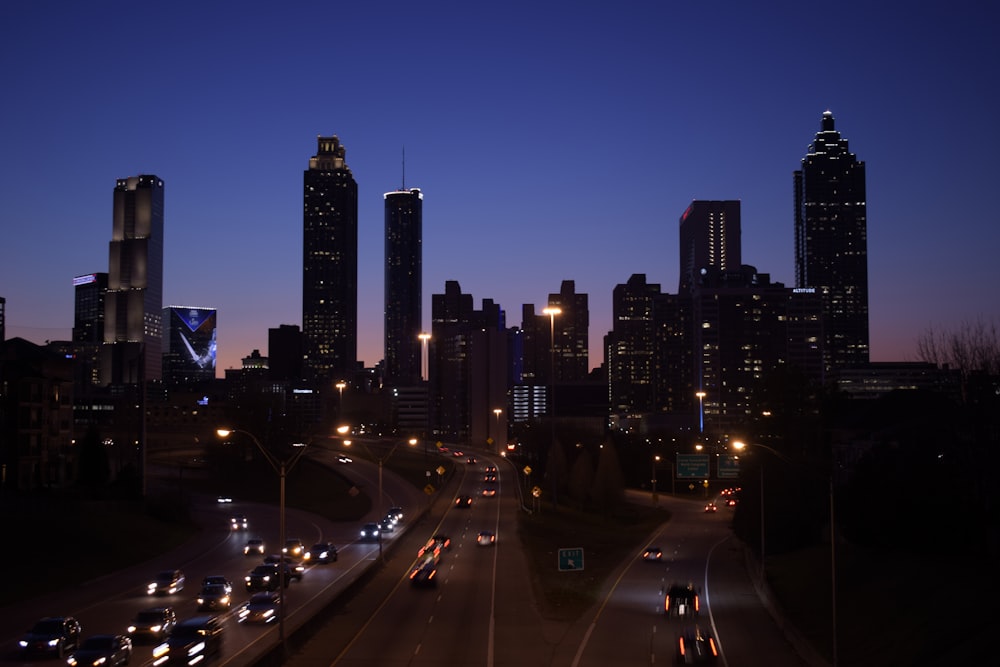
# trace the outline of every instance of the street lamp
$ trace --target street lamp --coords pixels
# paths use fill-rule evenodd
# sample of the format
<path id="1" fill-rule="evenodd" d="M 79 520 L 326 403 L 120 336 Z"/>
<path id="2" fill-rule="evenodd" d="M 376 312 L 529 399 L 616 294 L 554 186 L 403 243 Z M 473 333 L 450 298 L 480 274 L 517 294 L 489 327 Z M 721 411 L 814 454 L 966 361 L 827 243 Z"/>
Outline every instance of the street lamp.
<path id="1" fill-rule="evenodd" d="M 308 445 L 304 443 L 294 443 L 293 446 L 297 448 L 294 454 L 288 460 L 280 460 L 262 446 L 259 440 L 250 432 L 238 429 L 219 428 L 215 431 L 219 437 L 224 439 L 235 433 L 240 433 L 249 437 L 278 475 L 280 480 L 279 495 L 279 542 L 283 549 L 286 541 L 286 476 L 291 469 L 303 455 Z M 284 621 L 286 612 L 285 597 L 285 588 L 287 580 L 285 557 L 282 550 L 279 571 L 279 585 L 278 589 L 279 597 L 279 639 L 283 651 L 287 651 Z"/>
<path id="2" fill-rule="evenodd" d="M 543 309 L 543 314 L 548 315 L 550 320 L 550 397 L 551 445 L 555 446 L 555 404 L 554 395 L 555 373 L 554 321 L 554 316 L 562 314 L 562 309 L 556 306 L 550 306 Z"/>
<path id="3" fill-rule="evenodd" d="M 427 358 L 427 350 L 428 342 L 431 337 L 431 333 L 421 332 L 418 336 L 422 344 L 422 355 L 421 359 L 422 365 L 421 372 L 422 380 L 427 380 L 429 375 L 429 361 Z"/>
<path id="4" fill-rule="evenodd" d="M 383 511 L 383 465 L 392 455 L 401 442 L 397 441 L 384 456 L 376 457 L 365 442 L 359 441 L 370 457 L 377 461 L 378 469 L 378 513 L 379 517 L 384 518 Z M 382 532 L 380 528 L 379 533 L 379 558 L 384 560 L 382 544 Z M 416 438 L 412 438 L 407 441 L 408 446 L 414 447 L 418 442 Z M 348 446 L 353 445 L 352 441 L 345 440 L 343 445 Z"/>
<path id="5" fill-rule="evenodd" d="M 499 425 L 500 417 L 503 411 L 501 408 L 494 408 L 493 412 L 496 418 L 495 427 L 495 431 L 498 438 L 493 441 L 498 443 L 501 433 Z"/>
<path id="6" fill-rule="evenodd" d="M 700 390 L 696 392 L 696 396 L 699 401 L 699 430 L 700 436 L 704 431 L 704 399 L 706 396 L 706 392 Z"/>
<path id="7" fill-rule="evenodd" d="M 831 567 L 831 623 L 832 645 L 832 666 L 836 667 L 838 663 L 837 646 L 837 629 L 836 570 L 836 542 L 834 506 L 834 482 L 832 472 L 829 479 L 830 529 Z M 761 565 L 760 576 L 762 583 L 765 576 L 765 535 L 764 512 L 764 480 L 763 465 L 761 461 L 759 465 L 760 477 L 760 553 Z M 739 441 L 735 441 L 731 444 L 736 451 L 741 451 L 750 446 L 764 449 L 786 463 L 793 463 L 787 456 L 767 445 L 759 443 L 746 443 Z"/>
<path id="8" fill-rule="evenodd" d="M 658 498 L 656 490 L 657 478 L 656 464 L 662 459 L 659 455 L 654 455 L 652 458 L 652 476 L 651 480 L 652 484 L 652 499 L 654 506 L 658 504 Z"/>

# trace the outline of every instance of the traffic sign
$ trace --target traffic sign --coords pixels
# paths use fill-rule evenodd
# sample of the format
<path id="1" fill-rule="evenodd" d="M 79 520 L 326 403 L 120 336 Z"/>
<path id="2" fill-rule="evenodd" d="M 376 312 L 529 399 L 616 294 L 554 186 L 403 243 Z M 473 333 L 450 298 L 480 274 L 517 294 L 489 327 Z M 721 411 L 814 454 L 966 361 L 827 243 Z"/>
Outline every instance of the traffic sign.
<path id="1" fill-rule="evenodd" d="M 704 454 L 677 454 L 677 478 L 705 478 L 709 477 L 709 456 Z"/>
<path id="2" fill-rule="evenodd" d="M 583 548 L 558 549 L 558 567 L 559 571 L 582 571 L 584 568 L 584 552 Z"/>
<path id="3" fill-rule="evenodd" d="M 718 459 L 718 478 L 738 478 L 740 470 L 739 465 L 739 459 L 734 456 L 725 456 Z"/>

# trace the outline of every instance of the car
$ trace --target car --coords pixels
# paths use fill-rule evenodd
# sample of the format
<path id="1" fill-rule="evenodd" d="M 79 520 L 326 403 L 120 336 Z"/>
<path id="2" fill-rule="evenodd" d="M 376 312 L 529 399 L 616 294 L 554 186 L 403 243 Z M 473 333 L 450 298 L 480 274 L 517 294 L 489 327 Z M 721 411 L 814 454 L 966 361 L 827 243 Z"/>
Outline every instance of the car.
<path id="1" fill-rule="evenodd" d="M 248 520 L 246 516 L 241 514 L 237 514 L 230 517 L 230 522 L 231 530 L 248 530 Z"/>
<path id="2" fill-rule="evenodd" d="M 233 502 L 232 497 L 225 495 L 219 495 L 217 498 L 217 503 L 222 504 L 229 504 Z"/>
<path id="3" fill-rule="evenodd" d="M 703 631 L 697 627 L 684 629 L 678 638 L 677 644 L 676 663 L 681 664 L 713 664 L 717 662 L 719 654 L 719 648 L 712 635 Z"/>
<path id="4" fill-rule="evenodd" d="M 265 552 L 265 544 L 263 539 L 259 538 L 252 538 L 247 540 L 243 550 L 245 555 L 263 555 Z"/>
<path id="5" fill-rule="evenodd" d="M 260 564 L 244 577 L 247 592 L 266 591 L 275 591 L 281 586 L 281 571 L 277 564 Z M 289 585 L 291 577 L 286 577 L 284 584 L 286 588 Z"/>
<path id="6" fill-rule="evenodd" d="M 147 594 L 160 596 L 171 595 L 183 590 L 185 581 L 185 576 L 181 570 L 175 569 L 173 570 L 166 570 L 159 572 L 147 586 Z"/>
<path id="7" fill-rule="evenodd" d="M 381 532 L 386 533 L 392 532 L 395 528 L 395 521 L 390 517 L 384 517 L 379 524 L 379 528 Z"/>
<path id="8" fill-rule="evenodd" d="M 88 637 L 82 640 L 78 648 L 67 656 L 67 664 L 71 667 L 118 667 L 129 664 L 132 654 L 132 641 L 128 636 L 117 634 L 101 634 Z"/>
<path id="9" fill-rule="evenodd" d="M 374 541 L 378 541 L 381 533 L 378 523 L 370 522 L 365 524 L 360 531 L 360 538 L 364 541 L 372 542 Z"/>
<path id="10" fill-rule="evenodd" d="M 459 508 L 467 508 L 471 507 L 472 501 L 472 497 L 467 495 L 461 495 L 456 498 L 455 502 L 455 506 Z"/>
<path id="11" fill-rule="evenodd" d="M 231 588 L 223 584 L 208 584 L 202 586 L 201 592 L 196 599 L 196 602 L 198 611 L 205 611 L 228 610 L 231 606 L 232 599 Z"/>
<path id="12" fill-rule="evenodd" d="M 452 456 L 455 458 L 460 458 L 464 456 L 464 452 L 460 450 L 456 450 L 452 452 Z"/>
<path id="13" fill-rule="evenodd" d="M 497 467 L 494 465 L 488 465 L 485 469 L 485 473 L 490 474 L 497 474 Z"/>
<path id="14" fill-rule="evenodd" d="M 231 593 L 233 589 L 232 582 L 224 575 L 208 575 L 203 578 L 202 582 L 202 586 L 215 585 L 221 585 L 225 587 L 227 593 Z"/>
<path id="15" fill-rule="evenodd" d="M 473 456 L 469 456 L 467 459 L 467 464 L 471 465 L 477 463 L 477 459 Z"/>
<path id="16" fill-rule="evenodd" d="M 327 563 L 338 561 L 338 554 L 336 546 L 329 542 L 320 542 L 313 545 L 305 554 L 304 559 L 309 562 L 314 563 Z"/>
<path id="17" fill-rule="evenodd" d="M 685 585 L 675 583 L 670 586 L 665 595 L 664 602 L 664 613 L 670 617 L 683 618 L 697 618 L 700 608 L 698 591 L 691 584 Z"/>
<path id="18" fill-rule="evenodd" d="M 435 587 L 437 584 L 436 573 L 437 575 L 437 563 L 436 558 L 432 556 L 428 556 L 417 561 L 411 570 L 409 577 L 412 587 Z"/>
<path id="19" fill-rule="evenodd" d="M 399 522 L 398 515 L 392 512 L 390 512 L 383 516 L 382 521 L 388 521 L 394 528 Z"/>
<path id="20" fill-rule="evenodd" d="M 482 546 L 491 546 L 495 543 L 496 539 L 495 533 L 488 531 L 479 531 L 477 538 L 477 545 Z"/>
<path id="21" fill-rule="evenodd" d="M 165 664 L 174 665 L 200 665 L 221 657 L 224 626 L 221 618 L 213 615 L 200 615 L 185 619 L 177 624 L 168 639 L 153 649 L 153 666 L 158 667 Z"/>
<path id="22" fill-rule="evenodd" d="M 345 455 L 341 455 L 337 456 L 337 458 L 338 463 L 347 464 L 354 462 L 351 458 Z"/>
<path id="23" fill-rule="evenodd" d="M 389 508 L 387 515 L 395 516 L 396 522 L 402 521 L 404 514 L 402 506 L 394 506 Z"/>
<path id="24" fill-rule="evenodd" d="M 733 496 L 728 496 L 730 497 L 727 497 L 725 502 L 726 506 L 730 507 L 734 507 L 736 506 L 738 502 L 737 498 Z"/>
<path id="25" fill-rule="evenodd" d="M 482 489 L 482 497 L 494 497 L 497 493 L 495 487 L 486 487 Z"/>
<path id="26" fill-rule="evenodd" d="M 718 509 L 717 505 L 713 502 L 710 502 L 705 505 L 704 511 L 707 513 L 715 513 Z"/>
<path id="27" fill-rule="evenodd" d="M 295 561 L 300 560 L 303 558 L 305 551 L 304 545 L 301 539 L 297 538 L 292 538 L 287 540 L 282 551 L 291 560 Z"/>
<path id="28" fill-rule="evenodd" d="M 170 634 L 177 622 L 176 614 L 173 608 L 169 606 L 144 609 L 138 612 L 128 627 L 127 632 L 135 643 L 146 641 L 161 641 L 167 638 Z"/>
<path id="29" fill-rule="evenodd" d="M 61 659 L 70 651 L 78 648 L 81 638 L 81 625 L 74 617 L 67 616 L 45 617 L 38 620 L 17 643 L 24 656 L 39 656 L 53 653 Z"/>
<path id="30" fill-rule="evenodd" d="M 451 543 L 450 537 L 442 534 L 438 534 L 430 538 L 418 552 L 418 558 L 431 554 L 439 556 L 443 550 L 450 549 Z"/>
<path id="31" fill-rule="evenodd" d="M 655 546 L 649 546 L 644 551 L 642 556 L 644 561 L 659 562 L 662 560 L 662 549 Z"/>
<path id="32" fill-rule="evenodd" d="M 275 592 L 258 592 L 251 595 L 249 600 L 240 607 L 237 613 L 237 621 L 241 623 L 258 623 L 267 624 L 278 620 L 280 613 L 281 597 Z"/>
<path id="33" fill-rule="evenodd" d="M 277 554 L 270 554 L 264 558 L 264 564 L 278 566 L 283 563 L 285 568 L 286 576 L 291 580 L 296 580 L 301 581 L 305 569 L 302 562 L 295 562 L 285 556 Z"/>
<path id="34" fill-rule="evenodd" d="M 496 483 L 497 479 L 497 475 L 494 473 L 488 473 L 484 475 L 483 481 L 489 483 Z"/>

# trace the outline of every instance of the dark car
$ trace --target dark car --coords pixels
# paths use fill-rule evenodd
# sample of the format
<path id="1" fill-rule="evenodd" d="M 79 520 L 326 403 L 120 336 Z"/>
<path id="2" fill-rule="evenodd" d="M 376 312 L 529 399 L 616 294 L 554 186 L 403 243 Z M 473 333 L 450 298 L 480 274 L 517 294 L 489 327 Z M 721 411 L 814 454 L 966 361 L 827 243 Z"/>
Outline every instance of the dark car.
<path id="1" fill-rule="evenodd" d="M 202 581 L 202 586 L 215 585 L 221 585 L 225 587 L 227 592 L 231 593 L 233 588 L 232 583 L 225 575 L 206 575 Z"/>
<path id="2" fill-rule="evenodd" d="M 304 556 L 305 551 L 305 547 L 301 539 L 297 538 L 287 539 L 282 551 L 289 560 L 294 562 L 301 561 Z"/>
<path id="3" fill-rule="evenodd" d="M 166 639 L 170 634 L 177 621 L 175 612 L 172 607 L 156 607 L 138 611 L 132 622 L 128 627 L 127 632 L 134 642 L 154 640 L 159 641 Z"/>
<path id="4" fill-rule="evenodd" d="M 379 527 L 381 532 L 385 533 L 389 533 L 394 531 L 396 525 L 394 520 L 390 517 L 384 517 L 379 523 Z"/>
<path id="5" fill-rule="evenodd" d="M 684 629 L 678 638 L 676 660 L 677 664 L 712 664 L 717 662 L 719 653 L 717 644 L 711 634 L 702 631 L 697 627 Z"/>
<path id="6" fill-rule="evenodd" d="M 649 546 L 644 550 L 643 555 L 643 560 L 645 561 L 660 562 L 662 559 L 662 549 L 658 547 L 654 546 Z"/>
<path id="7" fill-rule="evenodd" d="M 81 627 L 78 621 L 72 617 L 46 617 L 37 621 L 19 642 L 19 648 L 24 655 L 37 655 L 54 654 L 62 658 L 71 650 L 76 649 L 79 645 L 81 637 Z"/>
<path id="8" fill-rule="evenodd" d="M 253 569 L 245 578 L 245 587 L 248 592 L 261 591 L 272 591 L 277 590 L 280 586 L 280 575 L 281 573 L 277 564 L 262 564 Z M 285 587 L 289 585 L 291 576 L 285 578 Z"/>
<path id="9" fill-rule="evenodd" d="M 698 616 L 699 612 L 699 596 L 695 588 L 690 583 L 686 586 L 674 583 L 670 587 L 665 596 L 664 607 L 664 611 L 669 617 L 686 618 L 693 618 Z"/>
<path id="10" fill-rule="evenodd" d="M 443 534 L 436 534 L 426 542 L 424 546 L 418 551 L 418 558 L 427 555 L 432 555 L 439 556 L 443 550 L 450 549 L 451 543 L 450 537 Z"/>
<path id="11" fill-rule="evenodd" d="M 252 538 L 248 539 L 244 547 L 244 555 L 263 555 L 265 552 L 265 544 L 262 538 Z"/>
<path id="12" fill-rule="evenodd" d="M 397 522 L 401 521 L 404 517 L 404 512 L 402 506 L 394 506 L 390 507 L 387 513 L 387 516 L 393 516 Z"/>
<path id="13" fill-rule="evenodd" d="M 305 554 L 305 560 L 311 563 L 320 563 L 324 564 L 337 561 L 338 557 L 337 549 L 332 543 L 326 542 L 321 542 L 313 545 Z"/>
<path id="14" fill-rule="evenodd" d="M 427 557 L 417 562 L 411 570 L 409 577 L 412 587 L 435 587 L 437 583 L 436 576 L 437 572 L 436 565 L 436 559 L 433 557 Z"/>
<path id="15" fill-rule="evenodd" d="M 378 540 L 381 532 L 378 524 L 370 522 L 370 523 L 365 523 L 360 532 L 360 538 L 365 541 L 373 542 Z"/>
<path id="16" fill-rule="evenodd" d="M 300 562 L 292 562 L 289 558 L 276 554 L 272 554 L 265 557 L 264 564 L 269 565 L 279 565 L 284 561 L 286 576 L 291 580 L 301 581 L 306 567 Z"/>
<path id="17" fill-rule="evenodd" d="M 180 591 L 184 588 L 185 577 L 182 571 L 178 570 L 167 570 L 159 572 L 147 587 L 147 593 L 150 595 L 170 595 Z"/>
<path id="18" fill-rule="evenodd" d="M 223 623 L 218 616 L 202 615 L 186 619 L 177 624 L 167 641 L 156 647 L 153 652 L 154 665 L 168 664 L 173 665 L 197 665 L 206 663 L 221 656 L 223 637 Z"/>
<path id="19" fill-rule="evenodd" d="M 237 613 L 237 620 L 241 623 L 258 623 L 267 624 L 279 620 L 281 599 L 278 594 L 273 592 L 259 592 L 253 594 L 245 604 L 241 606 Z"/>
<path id="20" fill-rule="evenodd" d="M 196 600 L 198 611 L 204 611 L 229 610 L 232 600 L 231 591 L 231 587 L 221 584 L 211 584 L 203 585 L 202 589 Z"/>
<path id="21" fill-rule="evenodd" d="M 78 648 L 68 656 L 67 662 L 70 667 L 119 667 L 130 663 L 132 652 L 132 642 L 130 638 L 124 635 L 116 634 L 103 634 L 89 637 L 83 640 Z"/>
<path id="22" fill-rule="evenodd" d="M 467 495 L 461 495 L 456 498 L 455 503 L 456 508 L 467 508 L 471 507 L 472 501 L 472 497 Z"/>

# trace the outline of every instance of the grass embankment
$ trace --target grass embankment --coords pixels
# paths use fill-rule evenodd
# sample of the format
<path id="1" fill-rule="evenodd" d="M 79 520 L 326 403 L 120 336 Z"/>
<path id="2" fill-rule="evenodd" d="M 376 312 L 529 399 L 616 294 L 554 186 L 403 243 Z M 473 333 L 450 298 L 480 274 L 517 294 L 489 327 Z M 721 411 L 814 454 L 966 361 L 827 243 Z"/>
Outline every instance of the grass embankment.
<path id="1" fill-rule="evenodd" d="M 573 620 L 600 599 L 601 590 L 606 580 L 622 562 L 632 557 L 645 546 L 649 537 L 671 515 L 666 510 L 625 504 L 619 511 L 606 513 L 586 512 L 564 506 L 554 508 L 547 506 L 537 513 L 521 515 L 519 525 L 520 538 L 528 556 L 536 602 L 544 616 L 558 620 Z M 559 549 L 582 548 L 584 553 L 584 569 L 576 571 L 558 571 Z"/>

